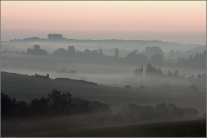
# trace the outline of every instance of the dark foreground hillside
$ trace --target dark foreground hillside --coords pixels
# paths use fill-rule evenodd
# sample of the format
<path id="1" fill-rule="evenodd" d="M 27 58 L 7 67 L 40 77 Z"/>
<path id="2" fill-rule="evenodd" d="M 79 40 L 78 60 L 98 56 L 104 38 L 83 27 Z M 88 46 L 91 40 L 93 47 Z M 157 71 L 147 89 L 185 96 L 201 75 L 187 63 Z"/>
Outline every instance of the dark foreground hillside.
<path id="1" fill-rule="evenodd" d="M 107 136 L 114 137 L 162 137 L 206 137 L 206 120 L 195 120 L 191 121 L 186 121 L 172 122 L 162 123 L 150 124 L 132 125 L 122 126 L 104 127 L 92 128 L 68 129 L 58 130 L 46 132 L 36 133 L 31 133 L 15 135 L 16 136 L 36 136 L 34 137 L 43 136 L 48 136 L 57 137 L 55 136 L 62 137 L 94 137 L 92 136 L 101 137 L 109 137 Z M 13 136 L 8 134 L 7 136 Z"/>
<path id="2" fill-rule="evenodd" d="M 154 106 L 160 103 L 173 103 L 180 107 L 190 107 L 198 109 L 200 115 L 202 116 L 206 111 L 206 82 L 199 83 L 196 85 L 200 85 L 198 93 L 193 92 L 189 87 L 189 85 L 182 84 L 182 86 L 172 85 L 168 88 L 164 88 L 161 86 L 153 87 L 155 86 L 148 86 L 145 88 L 141 88 L 134 86 L 129 90 L 122 87 L 110 87 L 98 85 L 93 85 L 84 83 L 63 81 L 51 79 L 43 79 L 30 76 L 13 73 L 1 72 L 1 92 L 6 94 L 13 98 L 15 97 L 17 101 L 18 100 L 29 102 L 35 98 L 39 98 L 46 97 L 48 93 L 49 93 L 54 89 L 64 92 L 68 91 L 75 98 L 81 98 L 86 100 L 95 101 L 100 101 L 101 103 L 105 103 L 109 105 L 112 110 L 116 110 L 130 103 L 133 103 L 139 105 L 147 105 Z"/>

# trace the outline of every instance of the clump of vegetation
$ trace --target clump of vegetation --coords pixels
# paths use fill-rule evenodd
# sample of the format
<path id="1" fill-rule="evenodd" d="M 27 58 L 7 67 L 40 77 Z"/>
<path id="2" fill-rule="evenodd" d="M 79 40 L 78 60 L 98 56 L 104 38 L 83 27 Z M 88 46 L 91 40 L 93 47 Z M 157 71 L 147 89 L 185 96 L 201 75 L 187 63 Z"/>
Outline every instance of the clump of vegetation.
<path id="1" fill-rule="evenodd" d="M 154 107 L 146 105 L 144 106 L 138 105 L 131 103 L 127 107 L 123 107 L 115 112 L 114 115 L 111 110 L 109 105 L 102 103 L 98 101 L 90 101 L 78 98 L 72 98 L 72 95 L 68 92 L 63 93 L 55 89 L 45 98 L 44 96 L 40 99 L 35 98 L 29 103 L 22 101 L 16 101 L 15 98 L 11 99 L 7 94 L 1 93 L 2 129 L 3 134 L 13 134 L 17 133 L 21 134 L 27 132 L 49 131 L 53 130 L 69 128 L 75 128 L 93 126 L 116 125 L 121 125 L 133 123 L 137 123 L 143 121 L 153 120 L 168 119 L 176 119 L 191 118 L 198 117 L 199 113 L 197 109 L 191 108 L 181 108 L 173 104 L 164 104 L 166 103 L 159 104 Z"/>
<path id="2" fill-rule="evenodd" d="M 137 122 L 149 120 L 164 119 L 179 119 L 190 118 L 194 118 L 199 116 L 199 113 L 197 109 L 191 108 L 181 108 L 173 104 L 168 103 L 170 104 L 161 103 L 157 105 L 153 108 L 152 106 L 144 105 L 146 106 L 137 105 L 132 103 L 127 106 L 128 107 L 123 107 L 120 109 L 116 111 L 116 115 L 121 117 L 127 122 Z"/>
<path id="3" fill-rule="evenodd" d="M 131 89 L 131 86 L 129 85 L 125 85 L 125 87 L 123 88 L 127 89 Z"/>
<path id="4" fill-rule="evenodd" d="M 22 101 L 16 101 L 15 98 L 13 99 L 1 92 L 1 98 L 2 102 L 1 107 L 2 117 L 44 117 L 48 117 L 64 115 L 68 116 L 73 115 L 93 113 L 94 115 L 93 119 L 104 120 L 110 122 L 122 123 L 126 122 L 129 123 L 133 123 L 147 120 L 166 119 L 175 119 L 194 118 L 199 116 L 198 110 L 193 108 L 180 108 L 174 104 L 170 104 L 160 103 L 154 107 L 146 105 L 144 106 L 138 105 L 131 103 L 127 107 L 123 107 L 115 112 L 114 115 L 111 110 L 109 105 L 102 103 L 98 101 L 88 101 L 83 99 L 77 98 L 72 98 L 72 95 L 68 92 L 62 93 L 55 89 L 50 93 L 49 93 L 47 98 L 43 97 L 40 99 L 34 99 L 29 103 Z"/>
<path id="5" fill-rule="evenodd" d="M 5 93 L 1 93 L 1 98 L 2 102 L 1 106 L 2 110 L 2 117 L 21 117 L 42 116 L 48 116 L 65 115 L 69 115 L 83 113 L 102 112 L 111 112 L 110 106 L 106 104 L 100 103 L 99 101 L 95 101 L 91 102 L 86 100 L 73 98 L 72 99 L 72 95 L 68 92 L 62 93 L 55 89 L 50 93 L 49 93 L 47 98 L 43 97 L 40 99 L 35 98 L 29 103 L 27 103 L 23 101 L 16 101 L 14 97 L 13 101 L 9 96 L 4 94 Z"/>
<path id="6" fill-rule="evenodd" d="M 194 55 L 193 57 L 191 54 L 189 58 L 185 58 L 181 57 L 181 58 L 179 57 L 177 61 L 178 66 L 183 67 L 198 68 L 200 68 L 205 69 L 206 67 L 206 50 L 202 53 L 196 53 L 195 57 Z"/>
<path id="7" fill-rule="evenodd" d="M 185 77 L 186 79 L 185 74 L 180 75 L 178 71 L 179 70 L 175 70 L 174 74 L 171 70 L 168 70 L 167 74 L 164 74 L 162 70 L 159 68 L 154 67 L 156 66 L 152 66 L 152 64 L 147 64 L 145 72 L 145 76 L 149 77 L 154 76 L 164 77 L 175 78 L 179 78 L 184 79 Z M 193 75 L 188 77 L 189 80 L 196 80 L 194 79 L 201 80 L 205 80 L 206 78 L 206 74 L 204 73 L 202 74 L 198 74 L 197 77 Z M 143 77 L 144 71 L 143 66 L 140 68 L 136 68 L 134 72 L 135 77 Z"/>
<path id="8" fill-rule="evenodd" d="M 188 86 L 192 89 L 190 90 L 193 90 L 196 94 L 198 91 L 198 89 L 195 85 L 194 83 L 193 85 Z"/>

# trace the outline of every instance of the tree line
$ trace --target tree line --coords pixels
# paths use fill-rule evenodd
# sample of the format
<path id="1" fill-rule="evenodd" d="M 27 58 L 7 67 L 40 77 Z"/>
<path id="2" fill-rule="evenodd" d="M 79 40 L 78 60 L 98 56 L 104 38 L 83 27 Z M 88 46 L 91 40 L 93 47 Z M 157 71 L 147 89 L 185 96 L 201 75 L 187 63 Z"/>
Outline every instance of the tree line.
<path id="1" fill-rule="evenodd" d="M 65 115 L 70 115 L 82 113 L 97 112 L 111 112 L 109 105 L 102 103 L 98 101 L 93 101 L 93 102 L 82 99 L 80 99 L 72 98 L 72 95 L 68 92 L 62 93 L 56 89 L 55 89 L 50 93 L 49 93 L 47 97 L 43 97 L 40 99 L 35 98 L 29 103 L 22 101 L 18 101 L 17 102 L 15 98 L 11 99 L 7 94 L 1 93 L 1 109 L 2 117 L 27 117 L 44 116 Z"/>
<path id="2" fill-rule="evenodd" d="M 35 98 L 29 103 L 22 101 L 16 101 L 15 98 L 11 99 L 7 94 L 1 93 L 1 109 L 2 117 L 20 118 L 31 117 L 45 117 L 47 118 L 51 116 L 66 115 L 70 116 L 73 115 L 92 113 L 101 113 L 93 118 L 104 120 L 110 122 L 124 123 L 129 122 L 136 122 L 148 120 L 165 119 L 176 119 L 191 118 L 198 117 L 199 113 L 197 109 L 191 108 L 180 108 L 173 104 L 169 104 L 161 103 L 157 105 L 153 108 L 152 106 L 144 105 L 146 106 L 137 105 L 132 103 L 125 107 L 125 106 L 117 110 L 113 113 L 108 104 L 102 103 L 98 101 L 93 101 L 93 102 L 82 99 L 72 98 L 72 95 L 68 92 L 62 93 L 55 89 L 50 93 L 49 93 L 47 97 L 43 97 L 40 99 Z"/>
<path id="3" fill-rule="evenodd" d="M 53 56 L 70 57 L 88 59 L 100 59 L 100 58 L 104 59 L 108 59 L 116 61 L 119 59 L 119 61 L 124 62 L 130 63 L 138 65 L 152 64 L 161 66 L 165 65 L 164 60 L 164 53 L 160 47 L 154 46 L 150 46 L 152 47 L 147 46 L 143 52 L 139 53 L 137 49 L 131 52 L 124 58 L 120 58 L 119 55 L 119 50 L 117 47 L 114 52 L 114 56 L 110 57 L 109 56 L 105 56 L 102 49 L 96 50 L 92 50 L 86 49 L 83 51 L 76 50 L 74 46 L 69 46 L 67 50 L 63 48 L 59 48 L 53 52 Z M 206 51 L 202 52 L 204 53 L 196 53 L 193 57 L 191 54 L 189 58 L 179 57 L 183 54 L 180 54 L 177 61 L 175 65 L 181 67 L 200 68 L 204 69 L 205 67 L 206 69 Z M 34 45 L 33 49 L 28 48 L 26 52 L 30 54 L 41 55 L 47 55 L 47 51 L 42 49 L 41 49 L 39 45 Z M 174 55 L 171 50 L 169 55 Z"/>
<path id="4" fill-rule="evenodd" d="M 162 76 L 174 78 L 185 78 L 185 75 L 184 74 L 180 75 L 178 71 L 179 70 L 175 70 L 174 74 L 171 70 L 168 70 L 167 74 L 164 74 L 162 70 L 159 68 L 154 67 L 156 66 L 152 66 L 152 64 L 147 64 L 145 72 L 145 75 L 146 77 L 155 76 L 153 75 L 157 76 L 162 77 Z M 134 72 L 135 77 L 139 77 L 137 76 L 142 77 L 144 74 L 144 70 L 143 66 L 139 68 L 136 68 Z M 205 81 L 206 77 L 206 74 L 204 73 L 202 74 L 198 74 L 197 77 L 193 75 L 188 77 L 188 79 L 192 80 L 195 79 L 204 79 Z"/>
<path id="5" fill-rule="evenodd" d="M 164 119 L 179 119 L 190 118 L 194 118 L 199 116 L 199 113 L 197 109 L 191 108 L 181 108 L 174 104 L 171 104 L 161 103 L 157 105 L 153 108 L 152 106 L 146 105 L 144 106 L 131 103 L 127 106 L 125 106 L 116 111 L 116 115 L 128 122 L 134 123 L 137 122 L 149 120 Z"/>
<path id="6" fill-rule="evenodd" d="M 189 58 L 185 58 L 181 57 L 181 58 L 179 57 L 177 61 L 177 65 L 181 67 L 186 67 L 195 68 L 199 68 L 206 69 L 206 50 L 202 53 L 196 53 L 195 57 L 194 55 L 193 57 L 191 54 Z"/>

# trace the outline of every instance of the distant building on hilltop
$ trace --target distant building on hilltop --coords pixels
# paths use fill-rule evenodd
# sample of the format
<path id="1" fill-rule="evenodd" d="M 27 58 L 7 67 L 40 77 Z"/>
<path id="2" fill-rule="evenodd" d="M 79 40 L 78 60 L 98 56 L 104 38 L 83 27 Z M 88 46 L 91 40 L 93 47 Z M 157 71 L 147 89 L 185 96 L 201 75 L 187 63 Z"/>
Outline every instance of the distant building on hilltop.
<path id="1" fill-rule="evenodd" d="M 43 79 L 49 79 L 49 74 L 46 75 L 46 76 L 35 74 L 35 77 Z"/>

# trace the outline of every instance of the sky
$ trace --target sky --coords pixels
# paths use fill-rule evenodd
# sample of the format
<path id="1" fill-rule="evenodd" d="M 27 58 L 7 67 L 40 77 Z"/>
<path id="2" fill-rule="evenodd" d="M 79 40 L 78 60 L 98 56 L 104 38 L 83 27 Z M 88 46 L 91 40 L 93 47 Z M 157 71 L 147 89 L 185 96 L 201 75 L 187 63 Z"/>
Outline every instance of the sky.
<path id="1" fill-rule="evenodd" d="M 19 39 L 37 36 L 41 38 L 47 38 L 48 33 L 54 33 L 63 34 L 64 38 L 81 39 L 121 39 L 156 40 L 160 40 L 170 42 L 177 42 L 185 44 L 199 44 L 206 45 L 206 1 L 1 1 L 1 40 Z"/>

